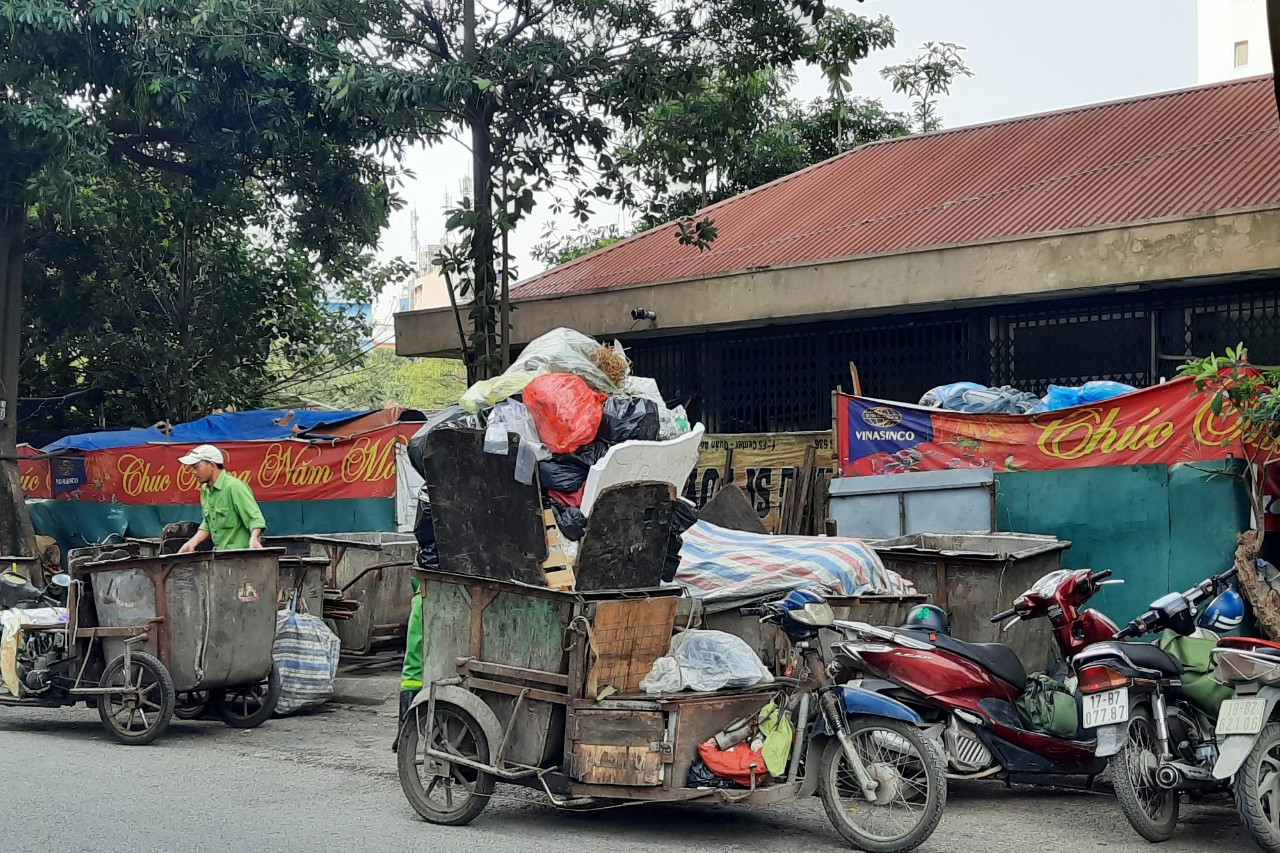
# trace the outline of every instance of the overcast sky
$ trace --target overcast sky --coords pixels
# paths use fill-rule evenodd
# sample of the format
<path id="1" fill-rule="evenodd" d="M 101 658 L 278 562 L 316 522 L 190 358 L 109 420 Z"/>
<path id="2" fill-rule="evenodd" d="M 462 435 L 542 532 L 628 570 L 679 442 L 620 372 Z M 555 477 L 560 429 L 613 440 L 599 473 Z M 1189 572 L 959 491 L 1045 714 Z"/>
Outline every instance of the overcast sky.
<path id="1" fill-rule="evenodd" d="M 1022 0 L 834 0 L 834 4 L 861 14 L 890 16 L 898 30 L 897 47 L 868 57 L 854 72 L 855 93 L 882 98 L 888 108 L 906 109 L 906 100 L 893 94 L 879 76 L 879 69 L 914 55 L 922 43 L 931 40 L 955 42 L 966 47 L 966 58 L 976 76 L 959 81 L 939 107 L 946 127 L 961 126 L 1196 85 L 1196 0 L 1076 0 L 1070 3 Z M 385 233 L 381 249 L 383 256 L 411 256 L 410 209 L 417 207 L 421 243 L 437 242 L 443 228 L 443 201 L 446 190 L 458 197 L 458 179 L 469 172 L 466 150 L 454 142 L 427 150 L 416 150 L 407 159 L 417 178 L 400 191 L 408 202 Z M 521 279 L 540 271 L 527 253 L 553 221 L 542 207 L 511 236 Z M 816 73 L 802 74 L 794 95 L 807 98 L 823 94 L 822 82 Z M 594 224 L 628 224 L 626 217 L 616 211 L 602 211 Z M 565 221 L 560 227 L 573 231 L 574 223 Z"/>

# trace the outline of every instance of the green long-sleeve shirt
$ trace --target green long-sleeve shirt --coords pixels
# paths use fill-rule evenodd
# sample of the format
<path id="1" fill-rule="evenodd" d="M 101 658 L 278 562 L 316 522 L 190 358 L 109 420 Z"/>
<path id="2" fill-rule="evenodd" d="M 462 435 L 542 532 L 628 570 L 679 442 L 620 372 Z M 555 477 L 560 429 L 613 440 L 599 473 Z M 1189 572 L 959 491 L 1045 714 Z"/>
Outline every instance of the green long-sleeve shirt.
<path id="1" fill-rule="evenodd" d="M 202 486 L 201 501 L 203 520 L 200 529 L 210 532 L 216 551 L 244 549 L 249 547 L 251 531 L 259 528 L 266 529 L 266 521 L 250 487 L 243 481 L 224 470 L 213 483 Z"/>

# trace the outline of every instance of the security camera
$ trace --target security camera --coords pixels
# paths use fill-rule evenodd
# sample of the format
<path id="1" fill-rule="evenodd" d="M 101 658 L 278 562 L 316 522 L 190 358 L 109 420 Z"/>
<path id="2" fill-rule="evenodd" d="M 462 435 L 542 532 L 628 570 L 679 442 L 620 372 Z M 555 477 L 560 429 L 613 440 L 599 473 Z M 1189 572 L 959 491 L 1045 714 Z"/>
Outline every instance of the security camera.
<path id="1" fill-rule="evenodd" d="M 650 309 L 638 308 L 631 309 L 631 315 L 634 320 L 639 321 L 647 320 L 652 321 L 657 321 L 657 316 L 656 312 Z"/>

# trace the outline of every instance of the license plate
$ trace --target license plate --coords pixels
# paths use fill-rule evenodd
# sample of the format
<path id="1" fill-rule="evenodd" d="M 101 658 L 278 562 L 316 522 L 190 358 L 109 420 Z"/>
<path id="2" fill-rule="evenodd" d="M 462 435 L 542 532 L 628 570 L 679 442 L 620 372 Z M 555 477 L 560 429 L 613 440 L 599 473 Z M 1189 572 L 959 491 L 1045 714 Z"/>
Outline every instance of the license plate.
<path id="1" fill-rule="evenodd" d="M 1224 701 L 1220 708 L 1216 731 L 1217 735 L 1253 735 L 1261 731 L 1265 722 L 1264 715 L 1267 703 L 1265 699 L 1234 699 Z"/>
<path id="2" fill-rule="evenodd" d="M 1120 688 L 1083 696 L 1083 728 L 1095 728 L 1127 722 L 1129 715 L 1129 705 L 1128 688 Z"/>

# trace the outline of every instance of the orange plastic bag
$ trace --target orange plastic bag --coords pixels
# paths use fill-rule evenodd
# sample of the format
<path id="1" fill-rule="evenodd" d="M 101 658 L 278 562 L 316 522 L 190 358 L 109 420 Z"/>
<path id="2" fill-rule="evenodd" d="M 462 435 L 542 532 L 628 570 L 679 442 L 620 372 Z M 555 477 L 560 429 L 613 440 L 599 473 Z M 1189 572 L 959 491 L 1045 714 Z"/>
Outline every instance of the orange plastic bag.
<path id="1" fill-rule="evenodd" d="M 762 751 L 751 749 L 750 739 L 739 743 L 728 750 L 720 750 L 713 738 L 699 744 L 699 755 L 709 770 L 717 776 L 749 787 L 752 783 L 752 775 L 758 784 L 767 778 L 768 772 Z"/>
<path id="2" fill-rule="evenodd" d="M 582 378 L 572 374 L 555 373 L 538 376 L 523 391 L 523 402 L 532 415 L 542 441 L 551 452 L 557 454 L 572 453 L 593 441 L 598 434 L 603 416 L 603 405 L 608 395 L 594 391 Z"/>

